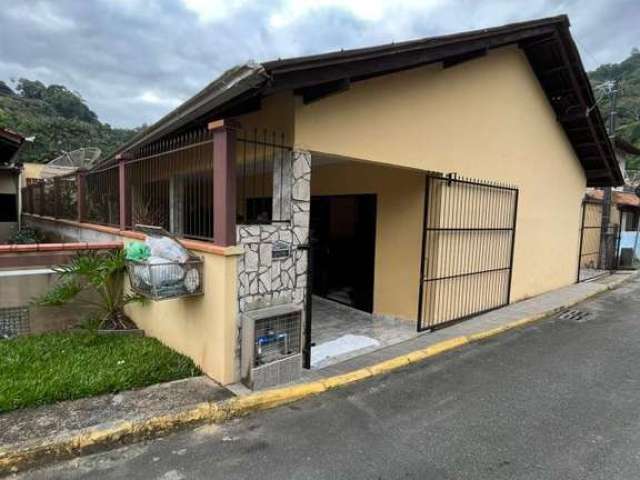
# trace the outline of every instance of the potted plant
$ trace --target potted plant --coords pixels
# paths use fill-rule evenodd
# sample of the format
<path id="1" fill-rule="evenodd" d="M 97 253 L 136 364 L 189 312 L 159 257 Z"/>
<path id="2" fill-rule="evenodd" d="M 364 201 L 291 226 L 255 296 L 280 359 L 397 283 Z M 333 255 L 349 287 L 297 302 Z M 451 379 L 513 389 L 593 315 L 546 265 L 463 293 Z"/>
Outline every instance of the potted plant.
<path id="1" fill-rule="evenodd" d="M 67 304 L 73 300 L 95 306 L 98 319 L 98 331 L 105 332 L 141 332 L 124 312 L 124 307 L 130 303 L 146 301 L 144 297 L 134 293 L 125 293 L 124 287 L 126 266 L 125 261 L 125 253 L 121 250 L 98 252 L 91 251 L 78 253 L 68 264 L 54 267 L 54 271 L 60 275 L 60 280 L 53 288 L 37 301 L 38 305 L 53 306 L 59 306 Z"/>

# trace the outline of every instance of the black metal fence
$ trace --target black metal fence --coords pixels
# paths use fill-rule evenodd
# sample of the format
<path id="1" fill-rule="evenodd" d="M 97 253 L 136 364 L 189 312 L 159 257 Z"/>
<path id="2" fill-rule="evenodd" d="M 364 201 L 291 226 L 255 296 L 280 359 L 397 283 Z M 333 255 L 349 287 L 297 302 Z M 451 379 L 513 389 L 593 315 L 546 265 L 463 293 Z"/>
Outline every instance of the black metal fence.
<path id="1" fill-rule="evenodd" d="M 40 215 L 72 220 L 77 220 L 78 217 L 77 208 L 78 197 L 76 173 L 69 174 L 40 180 L 33 182 L 29 182 L 27 186 L 22 188 L 22 210 L 27 213 L 32 213 Z"/>
<path id="2" fill-rule="evenodd" d="M 136 152 L 134 159 L 125 162 L 125 172 L 128 203 L 126 225 L 131 228 L 138 224 L 160 226 L 178 236 L 209 240 L 213 238 L 213 199 L 214 143 L 212 133 L 206 129 L 198 129 L 173 138 L 151 144 Z"/>
<path id="3" fill-rule="evenodd" d="M 85 208 L 85 212 L 81 221 L 85 221 L 101 225 L 118 227 L 120 224 L 120 217 L 119 174 L 117 164 L 109 167 L 88 171 L 85 177 L 84 202 Z"/>
<path id="4" fill-rule="evenodd" d="M 512 186 L 491 182 L 459 178 L 452 174 L 447 176 L 427 175 L 425 189 L 424 224 L 419 306 L 418 330 L 434 329 L 509 304 L 510 294 L 518 200 L 518 189 Z"/>
<path id="5" fill-rule="evenodd" d="M 23 210 L 27 213 L 77 220 L 108 226 L 132 228 L 139 224 L 160 226 L 178 236 L 212 241 L 214 224 L 214 140 L 212 131 L 202 128 L 150 144 L 131 152 L 129 158 L 121 160 L 122 167 L 116 163 L 82 173 L 83 188 L 78 188 L 78 173 L 35 182 L 23 189 Z M 256 224 L 290 220 L 290 207 L 292 164 L 291 147 L 285 144 L 285 134 L 256 129 L 248 131 L 238 130 L 235 144 L 236 166 L 237 224 Z M 125 218 L 121 219 L 121 202 L 125 202 L 123 210 Z M 124 174 L 121 179 L 120 168 L 124 168 Z"/>

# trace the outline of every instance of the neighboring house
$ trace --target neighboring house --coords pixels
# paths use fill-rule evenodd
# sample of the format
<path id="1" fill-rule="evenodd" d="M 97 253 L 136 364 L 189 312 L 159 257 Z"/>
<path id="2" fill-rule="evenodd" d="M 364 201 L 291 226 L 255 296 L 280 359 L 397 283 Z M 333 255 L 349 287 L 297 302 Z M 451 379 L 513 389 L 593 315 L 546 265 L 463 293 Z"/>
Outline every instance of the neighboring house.
<path id="1" fill-rule="evenodd" d="M 617 236 L 618 252 L 619 257 L 617 261 L 620 267 L 632 267 L 635 259 L 640 260 L 640 244 L 638 236 L 638 231 L 640 216 L 640 198 L 634 191 L 619 191 L 613 190 L 610 214 L 610 224 L 615 226 Z M 595 207 L 601 216 L 602 209 L 602 202 L 604 194 L 603 190 L 596 189 L 586 192 L 585 199 L 592 204 L 592 209 Z"/>
<path id="2" fill-rule="evenodd" d="M 22 169 L 22 165 L 18 162 L 18 154 L 26 139 L 19 134 L 8 129 L 0 128 L 0 243 L 6 243 L 11 235 L 12 231 L 19 227 L 20 215 L 20 177 Z"/>
<path id="3" fill-rule="evenodd" d="M 636 192 L 640 192 L 640 177 L 637 170 L 627 169 L 627 163 L 630 157 L 640 155 L 640 149 L 620 137 L 616 136 L 613 143 L 619 166 L 624 178 L 624 184 L 613 188 L 609 219 L 611 234 L 615 239 L 617 246 L 617 258 L 613 259 L 617 267 L 630 267 L 634 264 L 634 260 L 640 260 L 640 242 L 638 242 L 638 223 L 640 215 L 640 198 Z M 580 259 L 581 270 L 577 278 L 584 280 L 600 275 L 603 271 L 596 268 L 602 261 L 600 253 L 602 245 L 602 218 L 604 191 L 600 189 L 589 188 L 586 192 L 583 207 L 582 233 Z"/>
<path id="4" fill-rule="evenodd" d="M 54 223 L 30 215 L 29 221 L 77 239 L 100 235 L 132 237 L 135 224 L 150 223 L 164 226 L 204 259 L 204 296 L 131 307 L 128 312 L 145 331 L 194 359 L 207 374 L 223 384 L 235 382 L 261 363 L 255 354 L 277 336 L 277 321 L 303 310 L 303 345 L 308 356 L 311 342 L 340 350 L 345 332 L 375 340 L 360 346 L 380 345 L 576 282 L 579 254 L 581 203 L 585 187 L 622 185 L 623 179 L 570 31 L 566 15 L 473 32 L 235 67 L 122 147 L 116 157 L 101 163 L 79 182 L 79 222 Z M 262 333 L 251 331 L 268 315 L 278 315 Z M 314 305 L 308 304 L 307 286 L 313 280 Z M 310 230 L 313 256 L 307 258 Z M 299 338 L 292 330 L 282 339 Z"/>

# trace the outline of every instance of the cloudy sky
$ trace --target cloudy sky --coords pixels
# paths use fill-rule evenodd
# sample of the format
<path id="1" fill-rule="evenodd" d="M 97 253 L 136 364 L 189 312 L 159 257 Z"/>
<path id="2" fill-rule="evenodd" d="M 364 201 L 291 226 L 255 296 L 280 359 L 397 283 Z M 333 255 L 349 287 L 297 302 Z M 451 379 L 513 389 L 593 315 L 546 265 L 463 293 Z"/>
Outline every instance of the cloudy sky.
<path id="1" fill-rule="evenodd" d="M 196 92 L 231 65 L 252 60 L 261 61 L 345 48 L 351 48 L 500 25 L 506 23 L 567 13 L 586 68 L 624 59 L 634 46 L 640 46 L 640 0 L 352 0 L 119 0 L 0 0 L 0 79 L 7 81 L 21 77 L 62 84 L 81 93 L 100 118 L 114 126 L 129 127 L 152 122 Z"/>

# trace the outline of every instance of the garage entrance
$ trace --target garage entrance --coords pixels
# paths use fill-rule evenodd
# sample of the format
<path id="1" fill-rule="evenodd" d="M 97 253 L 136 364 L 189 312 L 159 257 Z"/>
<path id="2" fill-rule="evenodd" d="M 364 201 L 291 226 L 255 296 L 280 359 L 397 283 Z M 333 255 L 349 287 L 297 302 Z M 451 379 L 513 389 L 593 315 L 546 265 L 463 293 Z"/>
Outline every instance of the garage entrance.
<path id="1" fill-rule="evenodd" d="M 453 173 L 446 176 L 427 175 L 425 190 L 425 210 L 419 304 L 418 331 L 432 330 L 508 304 L 510 300 L 510 295 L 518 198 L 518 188 L 497 183 L 457 178 Z"/>
<path id="2" fill-rule="evenodd" d="M 314 368 L 322 368 L 368 352 L 389 346 L 417 336 L 416 321 L 418 298 L 417 278 L 419 271 L 424 191 L 424 172 L 396 168 L 364 161 L 318 153 L 312 153 L 310 224 L 310 264 L 308 283 L 311 294 L 306 303 L 305 342 L 305 365 Z"/>

